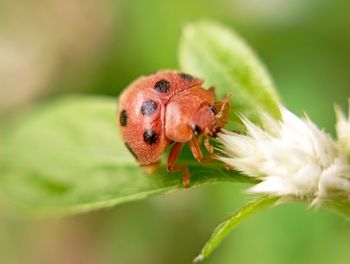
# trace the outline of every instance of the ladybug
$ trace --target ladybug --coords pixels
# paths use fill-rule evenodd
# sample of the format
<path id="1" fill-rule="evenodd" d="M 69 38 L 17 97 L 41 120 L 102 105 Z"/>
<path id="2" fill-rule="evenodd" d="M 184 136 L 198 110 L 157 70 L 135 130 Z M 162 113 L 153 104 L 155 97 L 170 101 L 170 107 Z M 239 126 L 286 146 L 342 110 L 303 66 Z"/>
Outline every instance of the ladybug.
<path id="1" fill-rule="evenodd" d="M 209 162 L 213 157 L 203 157 L 200 145 L 204 137 L 204 144 L 209 153 L 213 154 L 213 148 L 209 141 L 210 137 L 216 137 L 218 133 L 227 122 L 230 96 L 220 100 L 215 100 L 214 88 L 204 89 L 202 85 L 204 81 L 182 72 L 166 70 L 149 75 L 140 77 L 134 81 L 124 90 L 119 99 L 118 123 L 125 145 L 133 155 L 140 165 L 151 168 L 158 164 L 161 154 L 166 150 L 167 146 L 172 146 L 167 161 L 167 171 L 172 172 L 182 171 L 183 175 L 183 186 L 188 187 L 190 183 L 190 175 L 187 165 L 177 165 L 176 161 L 185 143 L 189 143 L 190 149 L 195 159 L 203 163 Z"/>

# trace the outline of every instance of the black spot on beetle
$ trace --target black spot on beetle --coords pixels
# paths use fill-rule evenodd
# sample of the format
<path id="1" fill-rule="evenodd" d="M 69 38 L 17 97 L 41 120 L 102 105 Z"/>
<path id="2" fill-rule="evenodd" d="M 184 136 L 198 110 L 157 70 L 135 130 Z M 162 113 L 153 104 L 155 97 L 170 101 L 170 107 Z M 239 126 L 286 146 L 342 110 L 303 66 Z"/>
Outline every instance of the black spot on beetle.
<path id="1" fill-rule="evenodd" d="M 134 151 L 133 150 L 129 145 L 130 144 L 125 143 L 125 145 L 129 151 L 134 157 L 137 161 L 138 159 L 138 158 Z"/>
<path id="2" fill-rule="evenodd" d="M 194 78 L 192 75 L 184 73 L 180 73 L 179 76 L 184 80 L 191 82 Z"/>
<path id="3" fill-rule="evenodd" d="M 140 110 L 142 114 L 148 116 L 154 114 L 157 109 L 157 103 L 155 101 L 151 100 L 146 100 L 148 101 L 144 101 L 142 105 Z"/>
<path id="4" fill-rule="evenodd" d="M 167 93 L 170 88 L 170 82 L 164 79 L 163 79 L 159 81 L 154 85 L 154 89 L 159 92 L 162 93 Z"/>
<path id="5" fill-rule="evenodd" d="M 120 114 L 119 121 L 120 121 L 120 125 L 123 127 L 125 127 L 126 126 L 128 121 L 128 117 L 126 111 L 127 110 L 122 110 Z"/>
<path id="6" fill-rule="evenodd" d="M 143 134 L 143 138 L 144 142 L 150 145 L 152 145 L 156 143 L 158 139 L 158 135 L 155 133 L 153 129 L 149 128 L 145 130 Z"/>

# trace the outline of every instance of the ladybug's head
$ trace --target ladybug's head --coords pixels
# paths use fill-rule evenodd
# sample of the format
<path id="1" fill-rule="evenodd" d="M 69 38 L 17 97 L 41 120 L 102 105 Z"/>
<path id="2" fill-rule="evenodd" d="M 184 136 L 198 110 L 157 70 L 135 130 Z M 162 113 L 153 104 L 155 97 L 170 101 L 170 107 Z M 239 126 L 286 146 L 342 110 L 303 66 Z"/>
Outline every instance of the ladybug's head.
<path id="1" fill-rule="evenodd" d="M 216 116 L 218 112 L 217 108 L 213 105 L 208 104 L 203 102 L 194 114 L 191 120 L 191 123 L 192 129 L 195 135 L 199 135 L 199 134 L 203 133 L 208 136 L 212 137 L 216 137 L 217 135 L 221 130 L 220 122 L 217 120 Z"/>
<path id="2" fill-rule="evenodd" d="M 228 121 L 228 117 L 230 106 L 230 101 L 231 95 L 227 93 L 226 97 L 220 100 L 216 101 L 212 104 L 206 103 L 202 103 L 199 107 L 195 112 L 191 120 L 192 129 L 195 135 L 199 135 L 199 134 L 203 133 L 208 136 L 212 137 L 216 137 L 217 135 L 226 124 Z"/>

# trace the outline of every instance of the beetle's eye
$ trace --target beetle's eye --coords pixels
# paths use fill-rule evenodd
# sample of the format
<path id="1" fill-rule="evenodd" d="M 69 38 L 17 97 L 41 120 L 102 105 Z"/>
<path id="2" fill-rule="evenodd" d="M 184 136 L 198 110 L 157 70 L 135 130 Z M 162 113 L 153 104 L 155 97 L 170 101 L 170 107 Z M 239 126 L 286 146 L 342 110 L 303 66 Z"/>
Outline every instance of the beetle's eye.
<path id="1" fill-rule="evenodd" d="M 210 107 L 211 110 L 214 114 L 215 116 L 218 112 L 218 111 L 216 107 L 212 105 Z"/>
<path id="2" fill-rule="evenodd" d="M 193 126 L 192 124 L 192 130 L 193 130 L 195 135 L 197 135 L 201 134 L 202 131 L 200 127 L 199 126 L 194 124 Z"/>

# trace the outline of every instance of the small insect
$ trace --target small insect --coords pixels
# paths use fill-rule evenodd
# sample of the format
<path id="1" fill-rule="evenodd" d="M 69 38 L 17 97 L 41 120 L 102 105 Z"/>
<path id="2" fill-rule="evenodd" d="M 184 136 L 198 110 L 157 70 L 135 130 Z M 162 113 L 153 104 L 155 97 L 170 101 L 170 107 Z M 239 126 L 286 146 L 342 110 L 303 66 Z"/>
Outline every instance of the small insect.
<path id="1" fill-rule="evenodd" d="M 166 150 L 167 146 L 172 146 L 167 161 L 167 171 L 172 172 L 182 171 L 183 175 L 183 186 L 188 187 L 190 183 L 190 174 L 187 166 L 175 164 L 185 143 L 188 142 L 191 151 L 195 159 L 202 163 L 206 163 L 212 160 L 212 156 L 204 157 L 201 150 L 200 145 L 204 138 L 204 145 L 209 153 L 213 154 L 213 148 L 209 141 L 210 137 L 216 137 L 227 122 L 229 110 L 230 95 L 221 100 L 215 100 L 214 87 L 207 90 L 202 87 L 203 81 L 188 74 L 175 71 L 161 71 L 154 74 L 136 79 L 121 95 L 119 100 L 118 121 L 121 133 L 126 146 L 133 155 L 140 165 L 151 168 L 158 164 L 161 154 Z"/>

